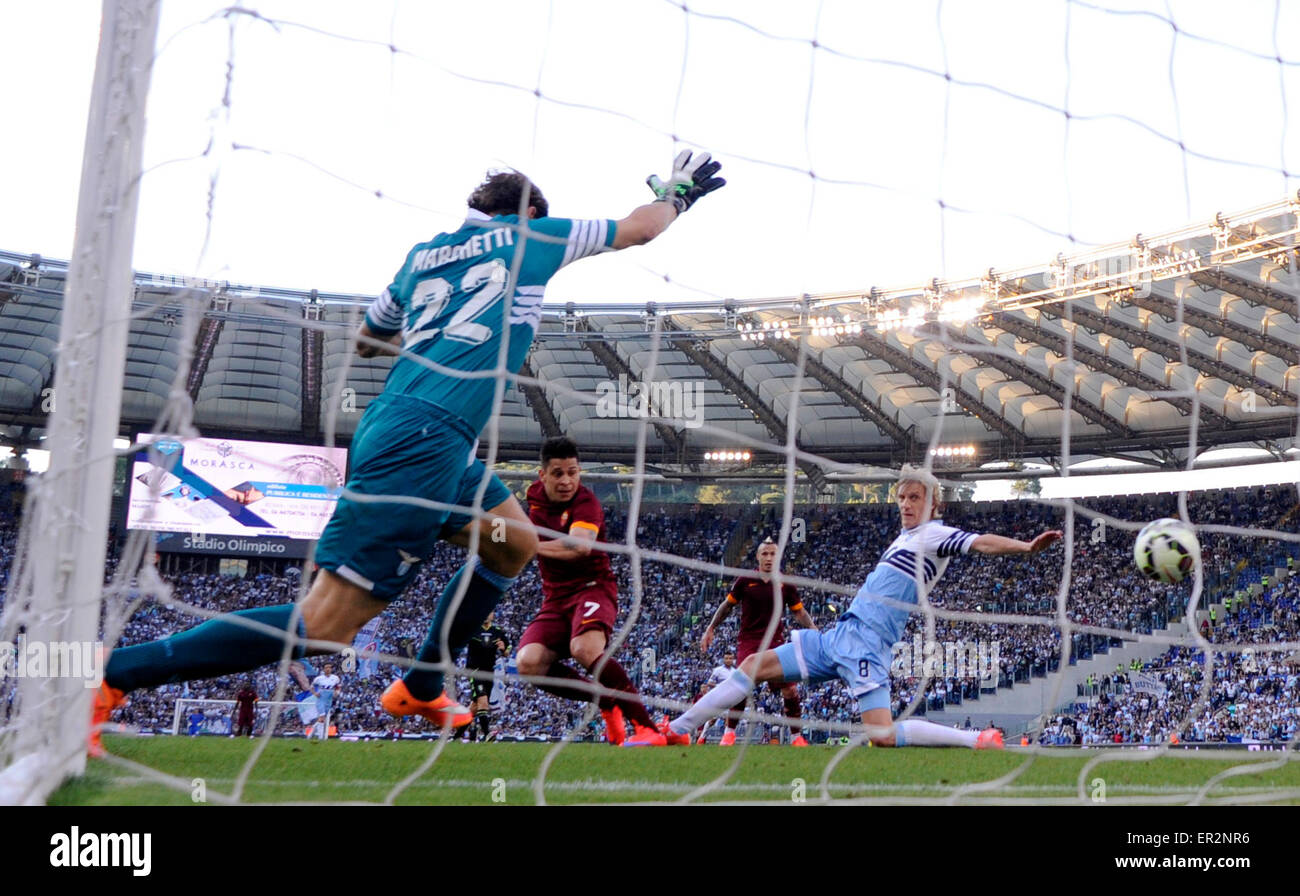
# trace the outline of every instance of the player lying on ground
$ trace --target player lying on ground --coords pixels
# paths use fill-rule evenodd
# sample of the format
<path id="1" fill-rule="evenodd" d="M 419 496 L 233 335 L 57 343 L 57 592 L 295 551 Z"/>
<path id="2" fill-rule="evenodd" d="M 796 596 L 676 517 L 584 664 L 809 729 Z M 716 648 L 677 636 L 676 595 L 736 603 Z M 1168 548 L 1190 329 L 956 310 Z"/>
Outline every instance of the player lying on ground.
<path id="1" fill-rule="evenodd" d="M 846 683 L 857 702 L 871 742 L 878 746 L 959 746 L 983 748 L 1002 747 L 1001 733 L 994 728 L 979 732 L 958 730 L 914 718 L 893 724 L 890 709 L 891 646 L 901 640 L 910 613 L 908 606 L 918 603 L 918 584 L 927 595 L 941 577 L 950 558 L 973 550 L 985 554 L 1034 554 L 1046 549 L 1064 536 L 1060 530 L 1044 531 L 1028 542 L 993 534 L 978 534 L 943 525 L 940 519 L 940 487 L 937 479 L 924 470 L 904 467 L 898 482 L 897 498 L 903 531 L 887 548 L 839 623 L 825 632 L 800 630 L 793 633 L 791 643 L 749 657 L 734 674 L 670 724 L 663 732 L 669 743 L 689 743 L 689 732 L 748 697 L 757 684 L 803 680 L 813 684 L 838 678 Z"/>
<path id="2" fill-rule="evenodd" d="M 779 594 L 772 576 L 778 551 L 776 543 L 769 537 L 760 544 L 756 551 L 759 574 L 737 578 L 714 614 L 701 639 L 701 649 L 707 652 L 713 640 L 716 629 L 737 605 L 742 610 L 738 638 L 738 655 L 741 662 L 764 649 L 774 648 L 786 642 L 781 613 L 787 607 L 801 626 L 815 630 L 815 624 L 800 600 L 797 589 L 791 584 L 783 582 Z M 793 682 L 785 682 L 780 688 L 785 717 L 794 720 L 800 717 L 801 710 L 797 685 Z M 728 715 L 720 745 L 727 746 L 734 744 L 740 715 L 733 713 Z M 793 720 L 789 726 L 793 746 L 808 746 L 798 722 Z M 746 705 L 744 700 L 732 709 L 743 710 Z M 775 622 L 770 637 L 768 631 L 775 615 Z M 719 685 L 725 678 L 712 682 Z"/>
<path id="3" fill-rule="evenodd" d="M 404 591 L 439 537 L 448 537 L 449 510 L 386 500 L 390 496 L 412 497 L 449 506 L 463 506 L 466 476 L 474 472 L 476 439 L 493 411 L 496 382 L 496 371 L 503 341 L 507 342 L 506 371 L 519 371 L 537 331 L 545 285 L 565 265 L 583 258 L 652 241 L 700 197 L 724 185 L 708 155 L 681 152 L 668 181 L 649 179 L 657 198 L 618 221 L 550 219 L 546 199 L 531 181 L 517 172 L 492 173 L 468 199 L 469 211 L 463 227 L 414 246 L 389 287 L 372 304 L 358 333 L 357 352 L 372 357 L 385 341 L 402 348 L 382 391 L 368 406 L 352 442 L 353 474 L 315 550 L 319 571 L 300 607 L 293 603 L 229 613 L 172 637 L 112 651 L 95 702 L 90 750 L 100 752 L 98 729 L 132 689 L 245 671 L 289 657 L 333 652 L 352 642 L 360 628 Z M 420 714 L 439 725 L 465 725 L 473 717 L 444 694 L 443 644 L 455 653 L 480 626 L 536 550 L 536 538 L 517 504 L 493 474 L 482 505 L 505 522 L 512 541 L 507 549 L 471 558 L 447 585 L 415 668 L 385 692 L 383 706 L 396 715 Z"/>
<path id="4" fill-rule="evenodd" d="M 572 656 L 607 689 L 622 693 L 618 696 L 603 695 L 597 700 L 605 721 L 607 741 L 621 745 L 626 737 L 625 719 L 634 725 L 634 736 L 662 744 L 663 740 L 623 667 L 605 651 L 617 617 L 617 585 L 606 551 L 592 548 L 605 540 L 603 510 L 593 491 L 581 485 L 577 443 L 563 436 L 547 440 L 542 447 L 539 480 L 528 489 L 529 518 L 539 527 L 568 534 L 562 540 L 541 534 L 538 549 L 538 563 L 544 594 L 542 606 L 521 637 L 516 663 L 520 675 L 565 679 L 590 686 L 590 680 L 561 661 Z M 555 695 L 584 702 L 592 700 L 592 689 L 538 682 L 534 686 Z"/>

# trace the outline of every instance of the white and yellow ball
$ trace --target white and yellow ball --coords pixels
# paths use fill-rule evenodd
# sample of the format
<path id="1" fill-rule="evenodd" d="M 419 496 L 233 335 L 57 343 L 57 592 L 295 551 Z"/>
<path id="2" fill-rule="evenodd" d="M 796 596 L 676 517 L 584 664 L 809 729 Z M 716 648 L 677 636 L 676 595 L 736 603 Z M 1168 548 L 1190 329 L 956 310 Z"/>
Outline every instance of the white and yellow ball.
<path id="1" fill-rule="evenodd" d="M 1201 558 L 1199 543 L 1192 528 L 1181 520 L 1170 518 L 1162 518 L 1149 523 L 1139 532 L 1134 545 L 1134 560 L 1139 570 L 1150 579 L 1166 583 L 1177 583 L 1192 575 Z"/>

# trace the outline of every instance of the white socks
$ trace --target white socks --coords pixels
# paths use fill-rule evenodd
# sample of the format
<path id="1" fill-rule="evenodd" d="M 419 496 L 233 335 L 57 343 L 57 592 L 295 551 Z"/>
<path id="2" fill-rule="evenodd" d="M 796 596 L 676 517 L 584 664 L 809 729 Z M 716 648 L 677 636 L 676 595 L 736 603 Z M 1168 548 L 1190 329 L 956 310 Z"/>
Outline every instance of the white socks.
<path id="1" fill-rule="evenodd" d="M 895 746 L 937 746 L 974 748 L 980 732 L 960 730 L 921 720 L 909 719 L 895 724 Z"/>
<path id="2" fill-rule="evenodd" d="M 689 734 L 712 719 L 721 715 L 748 698 L 754 688 L 754 682 L 738 668 L 731 676 L 710 691 L 682 715 L 670 723 L 671 730 L 678 734 Z M 921 720 L 909 719 L 895 724 L 895 746 L 965 747 L 974 749 L 980 732 L 960 730 Z"/>
<path id="3" fill-rule="evenodd" d="M 731 676 L 710 691 L 681 716 L 671 722 L 669 727 L 677 734 L 689 734 L 703 724 L 724 713 L 737 704 L 747 699 L 754 688 L 754 682 L 744 673 L 737 669 Z"/>

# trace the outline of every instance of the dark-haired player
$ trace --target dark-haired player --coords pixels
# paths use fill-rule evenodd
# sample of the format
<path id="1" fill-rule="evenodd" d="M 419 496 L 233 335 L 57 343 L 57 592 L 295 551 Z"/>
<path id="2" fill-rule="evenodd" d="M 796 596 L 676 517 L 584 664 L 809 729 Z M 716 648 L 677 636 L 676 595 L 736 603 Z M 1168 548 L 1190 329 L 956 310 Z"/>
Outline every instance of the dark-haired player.
<path id="1" fill-rule="evenodd" d="M 479 733 L 484 741 L 488 739 L 490 724 L 490 697 L 495 681 L 493 675 L 498 657 L 509 654 L 510 647 L 506 632 L 494 623 L 494 614 L 490 613 L 478 632 L 471 636 L 466 646 L 466 670 L 486 677 L 473 676 L 470 681 L 470 688 L 472 703 L 470 708 L 479 727 Z M 471 739 L 475 736 L 472 724 L 470 730 Z"/>
<path id="2" fill-rule="evenodd" d="M 236 720 L 232 736 L 253 736 L 255 717 L 255 711 L 258 698 L 257 692 L 253 687 L 251 679 L 244 681 L 235 698 L 236 706 Z"/>
<path id="3" fill-rule="evenodd" d="M 572 656 L 607 689 L 622 693 L 618 696 L 602 696 L 598 701 L 605 721 L 607 741 L 620 745 L 626 740 L 626 721 L 634 726 L 633 740 L 648 740 L 647 746 L 665 744 L 622 666 L 612 657 L 603 657 L 617 617 L 617 584 L 606 552 L 594 548 L 604 540 L 604 511 L 593 492 L 581 484 L 577 444 L 564 436 L 547 440 L 542 447 L 539 479 L 528 488 L 529 519 L 538 527 L 567 534 L 562 539 L 539 533 L 538 560 L 544 595 L 542 606 L 521 637 L 516 666 L 521 675 L 563 679 L 590 686 L 591 680 L 562 662 Z M 587 702 L 593 697 L 591 689 L 536 682 L 536 687 L 562 697 Z"/>
<path id="4" fill-rule="evenodd" d="M 737 577 L 723 601 L 716 610 L 701 639 L 701 649 L 707 652 L 714 638 L 716 629 L 739 605 L 741 614 L 738 637 L 737 654 L 740 664 L 751 654 L 785 644 L 785 631 L 782 616 L 783 610 L 788 609 L 800 625 L 807 629 L 815 629 L 816 625 L 804 607 L 793 584 L 783 582 L 778 593 L 772 574 L 776 564 L 777 545 L 770 537 L 760 544 L 756 552 L 758 575 Z M 801 713 L 797 684 L 792 681 L 780 685 L 785 717 L 797 721 Z M 727 746 L 735 744 L 738 715 L 729 715 L 720 745 Z M 798 722 L 791 722 L 789 727 L 793 746 L 808 746 Z M 746 701 L 742 700 L 733 709 L 738 711 L 744 708 Z M 770 639 L 767 633 L 776 616 Z"/>
<path id="5" fill-rule="evenodd" d="M 98 729 L 131 689 L 238 672 L 309 653 L 330 653 L 353 641 L 360 628 L 406 589 L 464 495 L 467 469 L 473 467 L 476 439 L 494 410 L 497 377 L 519 371 L 536 333 L 546 284 L 563 266 L 583 258 L 650 242 L 700 197 L 724 185 L 707 153 L 679 153 L 668 181 L 649 179 L 656 198 L 617 221 L 550 218 L 543 193 L 520 172 L 491 173 L 468 199 L 469 213 L 461 227 L 413 246 L 389 287 L 372 303 L 359 330 L 356 349 L 363 358 L 401 346 L 381 394 L 369 403 L 352 442 L 353 472 L 316 549 L 317 576 L 300 607 L 292 603 L 229 613 L 166 639 L 112 651 L 95 701 L 91 751 L 100 751 Z M 488 544 L 449 581 L 415 667 L 386 691 L 381 703 L 394 715 L 420 714 L 438 726 L 467 724 L 473 717 L 444 693 L 444 644 L 455 653 L 475 631 L 534 553 L 537 541 L 513 497 L 494 505 L 483 499 L 489 516 L 509 522 L 507 542 Z M 475 484 L 489 480 L 488 494 L 509 494 L 485 468 Z M 428 503 L 390 501 L 395 496 Z"/>

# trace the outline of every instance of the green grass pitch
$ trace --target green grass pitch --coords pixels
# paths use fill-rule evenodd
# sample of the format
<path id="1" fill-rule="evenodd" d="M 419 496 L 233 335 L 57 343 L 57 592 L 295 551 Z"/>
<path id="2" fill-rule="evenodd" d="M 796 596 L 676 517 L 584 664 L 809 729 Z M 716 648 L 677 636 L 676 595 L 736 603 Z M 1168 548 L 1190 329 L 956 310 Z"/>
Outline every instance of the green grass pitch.
<path id="1" fill-rule="evenodd" d="M 1295 753 L 1177 752 L 1154 759 L 1151 750 L 1088 750 L 979 752 L 955 749 L 790 748 L 764 745 L 748 747 L 737 766 L 738 748 L 714 747 L 624 749 L 592 744 L 553 745 L 526 743 L 448 744 L 428 769 L 404 787 L 397 787 L 438 749 L 433 741 L 308 742 L 296 739 L 273 739 L 253 766 L 239 800 L 252 803 L 382 803 L 389 799 L 400 805 L 536 804 L 540 798 L 549 804 L 702 801 L 785 803 L 832 801 L 1092 804 L 1172 804 L 1191 802 L 1300 803 L 1300 762 Z M 194 805 L 198 794 L 211 804 L 229 801 L 237 778 L 259 744 L 249 739 L 105 736 L 105 746 L 119 760 L 90 760 L 84 777 L 64 784 L 49 801 L 61 805 Z M 1078 782 L 1087 763 L 1100 756 L 1108 760 L 1085 771 L 1081 799 Z M 171 776 L 171 785 L 155 780 L 143 767 Z M 696 790 L 715 783 L 707 794 Z"/>

